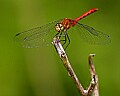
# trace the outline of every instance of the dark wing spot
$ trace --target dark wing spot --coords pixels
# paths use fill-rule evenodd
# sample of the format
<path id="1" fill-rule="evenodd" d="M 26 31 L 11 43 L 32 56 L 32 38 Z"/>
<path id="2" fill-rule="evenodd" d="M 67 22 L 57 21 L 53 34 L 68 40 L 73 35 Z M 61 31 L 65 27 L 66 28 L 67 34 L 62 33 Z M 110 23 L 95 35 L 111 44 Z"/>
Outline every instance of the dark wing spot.
<path id="1" fill-rule="evenodd" d="M 22 33 L 19 33 L 14 36 L 17 36 L 21 34 Z"/>

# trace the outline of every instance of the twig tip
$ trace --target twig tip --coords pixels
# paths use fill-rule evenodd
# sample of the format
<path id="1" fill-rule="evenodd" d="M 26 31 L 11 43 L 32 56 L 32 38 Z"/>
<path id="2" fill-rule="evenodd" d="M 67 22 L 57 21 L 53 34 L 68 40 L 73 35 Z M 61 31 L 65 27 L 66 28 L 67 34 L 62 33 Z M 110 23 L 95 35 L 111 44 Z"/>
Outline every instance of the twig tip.
<path id="1" fill-rule="evenodd" d="M 95 55 L 96 54 L 91 54 L 88 56 L 90 56 L 94 57 Z"/>

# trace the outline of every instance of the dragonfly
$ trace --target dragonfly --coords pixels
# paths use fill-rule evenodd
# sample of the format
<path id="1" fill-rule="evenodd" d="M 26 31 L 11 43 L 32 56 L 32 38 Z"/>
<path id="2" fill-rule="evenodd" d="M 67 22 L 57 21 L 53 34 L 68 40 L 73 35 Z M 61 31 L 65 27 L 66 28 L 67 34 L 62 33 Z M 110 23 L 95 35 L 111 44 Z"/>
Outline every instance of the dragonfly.
<path id="1" fill-rule="evenodd" d="M 93 8 L 86 12 L 82 15 L 77 18 L 74 19 L 66 18 L 54 21 L 40 27 L 38 27 L 22 32 L 16 34 L 15 36 L 15 40 L 19 42 L 24 46 L 22 47 L 31 48 L 40 47 L 40 46 L 52 44 L 49 42 L 52 42 L 53 37 L 56 36 L 60 38 L 62 38 L 63 39 L 59 41 L 63 41 L 63 46 L 68 40 L 68 42 L 65 48 L 66 49 L 70 43 L 70 37 L 68 35 L 69 30 L 72 28 L 76 29 L 80 34 L 80 38 L 82 38 L 82 39 L 90 44 L 101 45 L 105 45 L 110 43 L 111 41 L 110 36 L 105 33 L 101 32 L 102 31 L 97 31 L 97 30 L 87 25 L 82 24 L 79 22 L 77 22 L 89 15 L 97 11 L 99 9 L 97 8 Z"/>

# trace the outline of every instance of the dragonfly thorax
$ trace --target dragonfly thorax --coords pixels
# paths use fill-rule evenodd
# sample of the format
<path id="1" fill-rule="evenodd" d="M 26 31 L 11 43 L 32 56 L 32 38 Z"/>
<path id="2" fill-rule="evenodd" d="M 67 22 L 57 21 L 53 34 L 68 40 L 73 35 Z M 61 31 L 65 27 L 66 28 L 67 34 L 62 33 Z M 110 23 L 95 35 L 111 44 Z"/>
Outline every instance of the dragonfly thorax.
<path id="1" fill-rule="evenodd" d="M 73 20 L 68 18 L 64 18 L 61 22 L 56 24 L 55 28 L 57 32 L 64 32 L 68 30 L 70 28 L 75 26 L 76 24 L 77 23 Z"/>

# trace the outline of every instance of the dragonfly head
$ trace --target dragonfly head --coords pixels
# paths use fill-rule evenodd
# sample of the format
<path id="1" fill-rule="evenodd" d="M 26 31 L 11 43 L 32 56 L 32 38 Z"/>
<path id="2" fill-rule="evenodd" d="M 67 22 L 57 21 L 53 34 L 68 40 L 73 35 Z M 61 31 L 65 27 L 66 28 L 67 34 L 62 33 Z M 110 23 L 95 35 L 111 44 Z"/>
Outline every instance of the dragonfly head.
<path id="1" fill-rule="evenodd" d="M 64 31 L 64 27 L 61 23 L 57 23 L 55 26 L 55 30 L 58 32 L 63 32 Z"/>

